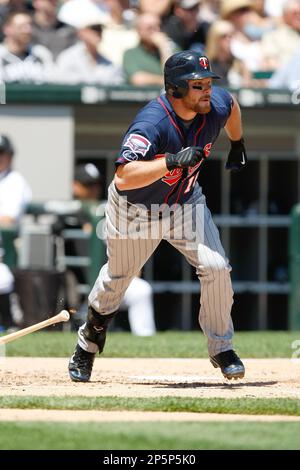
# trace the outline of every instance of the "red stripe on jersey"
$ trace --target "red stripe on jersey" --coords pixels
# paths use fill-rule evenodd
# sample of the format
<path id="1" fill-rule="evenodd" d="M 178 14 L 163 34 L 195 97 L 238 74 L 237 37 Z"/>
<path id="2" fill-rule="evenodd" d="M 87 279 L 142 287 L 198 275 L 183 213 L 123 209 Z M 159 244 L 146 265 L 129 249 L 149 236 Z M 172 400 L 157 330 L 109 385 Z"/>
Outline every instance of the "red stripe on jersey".
<path id="1" fill-rule="evenodd" d="M 186 141 L 180 129 L 176 123 L 173 119 L 169 111 L 166 106 L 163 102 L 159 96 L 157 99 L 166 112 L 170 121 L 174 127 L 175 127 L 179 134 L 181 138 L 182 142 Z"/>
<path id="2" fill-rule="evenodd" d="M 194 146 L 198 145 L 197 144 L 198 135 L 199 135 L 203 128 L 206 122 L 206 115 L 204 115 L 203 121 L 201 126 L 200 127 L 197 131 L 194 137 Z"/>

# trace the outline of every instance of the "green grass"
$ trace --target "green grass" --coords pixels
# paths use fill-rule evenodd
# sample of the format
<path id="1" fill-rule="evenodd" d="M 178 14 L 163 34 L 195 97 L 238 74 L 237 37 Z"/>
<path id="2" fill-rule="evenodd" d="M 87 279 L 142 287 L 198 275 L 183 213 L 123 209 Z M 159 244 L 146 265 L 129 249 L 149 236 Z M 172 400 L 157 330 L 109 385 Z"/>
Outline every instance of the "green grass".
<path id="1" fill-rule="evenodd" d="M 182 357 L 207 358 L 206 339 L 200 330 L 189 332 L 180 332 L 176 331 L 160 332 L 152 337 L 137 337 L 129 333 L 121 333 L 109 332 L 103 357 Z M 286 332 L 271 331 L 267 332 L 236 332 L 234 339 L 234 346 L 242 357 L 255 358 L 285 357 L 290 358 L 294 350 L 291 347 L 292 341 L 300 339 L 300 332 Z M 6 345 L 8 356 L 68 357 L 72 352 L 76 343 L 77 333 L 63 332 L 37 332 Z"/>
<path id="2" fill-rule="evenodd" d="M 216 398 L 211 398 L 207 399 L 201 398 L 173 397 L 148 398 L 114 397 L 71 397 L 67 396 L 63 397 L 13 396 L 0 397 L 0 408 L 39 409 L 66 410 L 119 410 L 152 411 L 174 412 L 221 413 L 227 414 L 272 415 L 300 416 L 300 400 L 296 399 L 282 398 L 265 399 L 263 398 L 234 398 L 230 399 Z"/>
<path id="3" fill-rule="evenodd" d="M 240 422 L 222 423 L 198 423 L 190 422 L 168 423 L 164 422 L 140 423 L 68 423 L 51 423 L 21 422 L 17 423 L 1 422 L 0 435 L 0 449 L 11 450 L 19 449 L 50 450 L 83 450 L 131 450 L 148 449 L 152 450 L 195 449 L 217 450 L 230 449 L 300 449 L 300 423 L 275 422 L 271 423 L 244 423 Z M 102 463 L 100 455 L 98 463 Z"/>

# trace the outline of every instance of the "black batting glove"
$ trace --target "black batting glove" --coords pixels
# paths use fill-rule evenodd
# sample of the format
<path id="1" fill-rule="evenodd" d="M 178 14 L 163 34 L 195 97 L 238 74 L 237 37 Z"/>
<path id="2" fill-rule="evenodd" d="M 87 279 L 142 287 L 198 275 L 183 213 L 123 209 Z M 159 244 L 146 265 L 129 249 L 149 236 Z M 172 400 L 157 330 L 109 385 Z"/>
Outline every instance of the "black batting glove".
<path id="1" fill-rule="evenodd" d="M 228 170 L 234 171 L 238 171 L 242 169 L 246 166 L 248 160 L 247 157 L 246 150 L 244 144 L 244 140 L 242 137 L 241 139 L 237 141 L 232 141 L 231 139 L 231 149 L 229 153 L 225 167 Z"/>
<path id="2" fill-rule="evenodd" d="M 166 153 L 166 165 L 169 171 L 175 168 L 186 168 L 194 166 L 201 161 L 201 159 L 205 157 L 205 153 L 201 147 L 188 147 L 175 154 Z"/>

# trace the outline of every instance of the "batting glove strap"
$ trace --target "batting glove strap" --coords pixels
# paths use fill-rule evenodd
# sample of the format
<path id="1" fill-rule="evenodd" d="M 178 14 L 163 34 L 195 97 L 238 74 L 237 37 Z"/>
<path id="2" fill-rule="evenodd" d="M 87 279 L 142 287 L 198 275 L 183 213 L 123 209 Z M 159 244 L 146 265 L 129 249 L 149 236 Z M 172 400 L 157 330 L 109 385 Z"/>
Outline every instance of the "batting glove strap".
<path id="1" fill-rule="evenodd" d="M 229 153 L 225 167 L 228 170 L 234 171 L 238 171 L 244 168 L 246 165 L 248 161 L 246 151 L 244 144 L 244 140 L 242 137 L 241 139 L 237 141 L 232 141 L 231 139 L 231 149 Z"/>
<path id="2" fill-rule="evenodd" d="M 204 156 L 205 158 L 205 153 L 201 147 L 188 147 L 175 154 L 166 153 L 166 165 L 169 171 L 175 168 L 183 168 L 192 167 L 199 163 Z"/>

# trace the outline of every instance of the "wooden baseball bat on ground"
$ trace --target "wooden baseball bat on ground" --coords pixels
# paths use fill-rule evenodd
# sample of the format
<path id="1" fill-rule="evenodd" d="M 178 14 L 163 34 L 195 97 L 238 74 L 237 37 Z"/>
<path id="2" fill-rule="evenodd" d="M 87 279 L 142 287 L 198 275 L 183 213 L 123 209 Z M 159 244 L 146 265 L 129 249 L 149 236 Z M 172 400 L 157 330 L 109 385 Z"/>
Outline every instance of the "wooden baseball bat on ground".
<path id="1" fill-rule="evenodd" d="M 56 323 L 69 321 L 70 315 L 67 310 L 63 310 L 56 315 L 46 320 L 33 325 L 2 337 L 0 337 L 0 345 L 8 343 L 33 332 L 44 328 Z"/>

